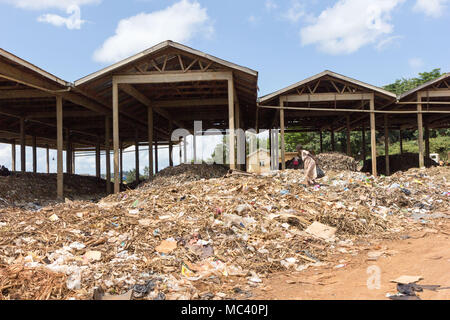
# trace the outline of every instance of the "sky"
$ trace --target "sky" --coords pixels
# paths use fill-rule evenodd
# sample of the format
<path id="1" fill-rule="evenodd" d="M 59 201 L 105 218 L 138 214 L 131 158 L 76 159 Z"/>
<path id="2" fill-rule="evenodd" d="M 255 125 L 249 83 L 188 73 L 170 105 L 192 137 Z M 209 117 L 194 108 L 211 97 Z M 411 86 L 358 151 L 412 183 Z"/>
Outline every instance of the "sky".
<path id="1" fill-rule="evenodd" d="M 0 47 L 67 81 L 71 82 L 165 40 L 173 40 L 218 57 L 259 71 L 259 97 L 326 70 L 330 70 L 378 86 L 389 84 L 400 78 L 416 76 L 418 72 L 441 68 L 443 72 L 450 72 L 450 43 L 448 37 L 450 26 L 450 0 L 244 0 L 211 1 L 203 0 L 27 0 L 0 0 Z M 76 165 L 77 173 L 93 175 L 95 160 L 91 158 L 78 158 Z M 205 138 L 199 149 L 205 159 L 209 157 L 218 139 Z M 10 167 L 11 146 L 0 144 L 0 163 Z M 126 153 L 124 159 L 125 171 L 134 167 L 134 153 Z M 45 151 L 38 150 L 38 171 L 45 171 Z M 168 165 L 168 151 L 160 151 L 160 169 Z M 142 152 L 140 157 L 141 171 L 148 162 L 148 152 Z M 27 168 L 31 168 L 31 150 L 27 152 Z M 56 161 L 51 161 L 51 171 L 55 170 Z M 179 150 L 174 149 L 176 165 Z M 16 156 L 20 164 L 19 149 Z M 190 157 L 193 151 L 188 147 Z"/>

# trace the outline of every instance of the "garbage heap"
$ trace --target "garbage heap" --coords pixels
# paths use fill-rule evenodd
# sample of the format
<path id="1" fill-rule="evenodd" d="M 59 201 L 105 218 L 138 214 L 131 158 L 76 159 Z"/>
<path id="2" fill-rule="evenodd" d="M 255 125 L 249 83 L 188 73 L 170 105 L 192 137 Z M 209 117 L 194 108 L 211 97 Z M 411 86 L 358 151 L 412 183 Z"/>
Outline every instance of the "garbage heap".
<path id="1" fill-rule="evenodd" d="M 362 250 L 360 244 L 377 239 L 399 238 L 405 232 L 435 223 L 434 219 L 450 217 L 448 204 L 450 173 L 449 168 L 434 168 L 427 170 L 414 170 L 377 179 L 352 171 L 328 171 L 320 186 L 309 188 L 302 185 L 303 171 L 297 170 L 275 173 L 270 176 L 259 176 L 235 172 L 219 178 L 204 179 L 182 183 L 177 175 L 166 177 L 162 185 L 154 184 L 156 180 L 138 189 L 110 196 L 97 203 L 78 201 L 50 206 L 33 213 L 17 208 L 0 210 L 0 299 L 15 299 L 33 296 L 49 299 L 146 299 L 150 300 L 251 298 L 253 288 L 263 285 L 263 279 L 274 272 L 292 270 L 300 271 L 312 266 L 335 265 L 334 256 L 340 252 L 355 254 Z M 40 277 L 33 277 L 33 272 L 37 272 Z"/>
<path id="2" fill-rule="evenodd" d="M 323 153 L 316 155 L 319 160 L 319 166 L 324 170 L 344 171 L 346 170 L 353 171 L 357 171 L 358 167 L 358 162 L 353 158 L 341 153 L 334 152 L 332 153 Z"/>
<path id="3" fill-rule="evenodd" d="M 0 208 L 13 207 L 18 207 L 30 210 L 38 210 L 47 205 L 56 203 L 57 192 L 56 188 L 57 178 L 56 174 L 13 173 L 12 173 L 6 177 L 0 177 Z M 94 200 L 98 200 L 106 195 L 106 182 L 93 177 L 64 174 L 64 188 L 65 196 L 70 199 Z"/>
<path id="4" fill-rule="evenodd" d="M 220 165 L 209 165 L 204 163 L 202 164 L 194 165 L 184 164 L 174 167 L 168 167 L 159 172 L 153 178 L 149 183 L 147 183 L 141 186 L 145 188 L 156 186 L 180 185 L 185 183 L 190 182 L 206 179 L 219 178 L 224 176 L 228 172 L 228 168 L 224 166 Z"/>
<path id="5" fill-rule="evenodd" d="M 417 166 L 419 162 L 419 154 L 409 153 L 403 153 L 405 154 L 389 155 L 389 162 L 390 172 L 392 173 L 400 171 L 406 171 Z M 386 165 L 385 156 L 378 156 L 377 159 L 377 169 L 380 174 L 386 174 Z M 435 161 L 430 158 L 424 157 L 424 165 L 428 168 L 439 165 Z M 371 160 L 367 160 L 364 165 L 362 172 L 372 172 L 372 164 Z"/>

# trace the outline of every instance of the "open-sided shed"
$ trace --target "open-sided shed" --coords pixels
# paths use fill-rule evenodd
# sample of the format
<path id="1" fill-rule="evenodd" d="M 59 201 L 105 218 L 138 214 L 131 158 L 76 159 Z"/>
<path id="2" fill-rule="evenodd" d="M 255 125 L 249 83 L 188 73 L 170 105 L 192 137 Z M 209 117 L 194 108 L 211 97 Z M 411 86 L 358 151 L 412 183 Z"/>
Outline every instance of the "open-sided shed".
<path id="1" fill-rule="evenodd" d="M 319 132 L 322 146 L 322 132 L 331 131 L 332 148 L 334 152 L 334 132 L 347 130 L 347 154 L 351 156 L 350 141 L 350 131 L 362 131 L 362 144 L 363 158 L 366 159 L 365 128 L 370 128 L 371 134 L 372 173 L 377 176 L 376 130 L 384 131 L 386 154 L 386 171 L 389 175 L 389 129 L 400 130 L 407 128 L 418 128 L 419 134 L 419 166 L 424 167 L 423 136 L 423 115 L 425 114 L 426 141 L 428 141 L 428 128 L 449 127 L 449 73 L 400 96 L 383 89 L 336 73 L 329 71 L 325 71 L 319 74 L 268 95 L 259 98 L 257 118 L 259 128 L 272 128 L 276 126 L 281 129 L 281 151 L 283 167 L 285 162 L 284 153 L 284 137 L 286 130 L 292 131 L 288 128 L 298 128 L 293 131 Z M 427 143 L 426 154 L 429 155 L 429 143 Z M 421 107 L 427 102 L 427 108 Z"/>
<path id="2" fill-rule="evenodd" d="M 119 190 L 120 182 L 118 178 L 120 141 L 134 141 L 138 147 L 140 141 L 156 141 L 163 139 L 169 142 L 170 155 L 172 153 L 172 132 L 176 129 L 186 129 L 190 134 L 198 135 L 194 130 L 194 121 L 202 121 L 202 127 L 208 129 L 229 130 L 230 167 L 235 168 L 235 127 L 244 129 L 254 125 L 254 115 L 256 111 L 257 85 L 258 72 L 212 56 L 199 51 L 171 41 L 167 41 L 79 80 L 75 82 L 75 87 L 81 90 L 93 99 L 110 108 L 113 116 L 113 129 L 115 192 Z M 135 119 L 132 126 L 118 118 L 121 113 Z M 151 151 L 149 157 L 149 170 L 153 175 L 153 156 Z"/>
<path id="3" fill-rule="evenodd" d="M 319 131 L 322 137 L 322 131 L 330 131 L 333 149 L 334 151 L 334 133 L 343 129 L 347 130 L 347 153 L 350 154 L 350 130 L 360 130 L 364 132 L 367 127 L 371 128 L 372 159 L 376 159 L 376 139 L 375 135 L 376 125 L 375 115 L 377 111 L 383 110 L 396 102 L 396 95 L 383 89 L 362 82 L 327 70 L 323 72 L 268 95 L 259 98 L 258 126 L 266 128 L 272 128 L 277 124 L 281 130 L 281 153 L 283 170 L 285 167 L 285 146 L 284 138 L 286 127 L 300 127 L 302 131 Z M 375 175 L 377 174 L 376 160 L 373 160 L 372 169 Z M 365 158 L 365 143 L 363 143 L 364 154 Z"/>

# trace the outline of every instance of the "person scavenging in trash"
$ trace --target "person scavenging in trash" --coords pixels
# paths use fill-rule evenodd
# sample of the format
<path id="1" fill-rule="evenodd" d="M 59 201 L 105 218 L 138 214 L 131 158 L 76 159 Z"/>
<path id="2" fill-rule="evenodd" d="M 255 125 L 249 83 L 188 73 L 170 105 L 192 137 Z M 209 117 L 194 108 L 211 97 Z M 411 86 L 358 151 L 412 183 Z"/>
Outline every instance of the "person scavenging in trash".
<path id="1" fill-rule="evenodd" d="M 314 180 L 318 178 L 317 171 L 318 160 L 316 157 L 312 152 L 305 150 L 301 144 L 299 144 L 296 148 L 298 154 L 301 158 L 304 164 L 305 176 L 305 183 L 309 186 L 311 186 L 316 185 L 316 181 Z"/>

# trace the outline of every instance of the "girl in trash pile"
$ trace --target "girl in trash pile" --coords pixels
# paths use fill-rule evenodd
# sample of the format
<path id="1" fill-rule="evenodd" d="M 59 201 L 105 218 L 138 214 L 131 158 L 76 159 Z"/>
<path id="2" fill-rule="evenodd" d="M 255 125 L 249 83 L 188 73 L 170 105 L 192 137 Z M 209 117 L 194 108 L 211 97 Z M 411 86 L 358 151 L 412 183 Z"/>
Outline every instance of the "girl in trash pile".
<path id="1" fill-rule="evenodd" d="M 317 167 L 318 160 L 312 153 L 304 149 L 302 145 L 300 143 L 296 148 L 298 154 L 301 158 L 304 164 L 305 174 L 305 184 L 309 185 L 310 186 L 316 185 L 315 179 L 317 178 L 317 170 L 316 165 Z"/>

